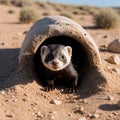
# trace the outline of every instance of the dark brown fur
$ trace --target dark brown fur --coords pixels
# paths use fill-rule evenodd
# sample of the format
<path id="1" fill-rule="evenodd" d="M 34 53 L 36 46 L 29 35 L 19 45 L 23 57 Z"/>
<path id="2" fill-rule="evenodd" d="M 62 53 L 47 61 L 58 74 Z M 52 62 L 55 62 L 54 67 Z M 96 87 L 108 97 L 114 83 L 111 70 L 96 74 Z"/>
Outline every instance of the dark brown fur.
<path id="1" fill-rule="evenodd" d="M 57 71 L 53 71 L 45 67 L 41 60 L 41 56 L 39 56 L 39 60 L 38 58 L 36 62 L 35 60 L 36 67 L 37 65 L 37 71 L 40 78 L 41 83 L 42 83 L 45 88 L 45 91 L 49 91 L 54 89 L 56 84 L 59 83 L 62 85 L 66 85 L 69 89 L 68 88 L 69 92 L 75 92 L 77 91 L 78 79 L 78 74 L 73 65 L 71 61 L 70 64 L 61 70 Z"/>

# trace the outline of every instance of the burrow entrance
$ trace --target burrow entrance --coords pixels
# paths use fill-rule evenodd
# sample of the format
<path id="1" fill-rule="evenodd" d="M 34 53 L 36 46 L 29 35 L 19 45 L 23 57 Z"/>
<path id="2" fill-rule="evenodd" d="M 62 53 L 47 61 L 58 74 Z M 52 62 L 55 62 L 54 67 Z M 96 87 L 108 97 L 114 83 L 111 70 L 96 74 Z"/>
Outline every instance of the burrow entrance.
<path id="1" fill-rule="evenodd" d="M 40 78 L 40 73 L 39 68 L 41 63 L 40 48 L 40 47 L 44 45 L 55 44 L 61 44 L 67 46 L 71 46 L 72 48 L 72 62 L 79 75 L 79 80 L 78 82 L 79 84 L 82 83 L 82 80 L 84 76 L 82 75 L 85 75 L 88 71 L 90 66 L 89 59 L 87 51 L 82 44 L 81 44 L 76 40 L 70 37 L 66 36 L 57 36 L 49 38 L 48 38 L 45 40 L 44 41 L 38 48 L 35 54 L 34 55 L 33 60 L 35 68 L 38 78 L 37 82 L 40 83 L 40 81 L 38 80 L 43 79 L 45 78 Z M 62 81 L 63 83 L 64 85 L 64 80 Z M 58 83 L 62 85 L 60 82 Z"/>
<path id="2" fill-rule="evenodd" d="M 32 26 L 30 30 L 26 36 L 21 48 L 21 50 L 19 56 L 19 65 L 22 67 L 20 68 L 25 70 L 29 77 L 32 73 L 33 75 L 37 73 L 32 67 L 37 68 L 41 62 L 40 53 L 40 47 L 43 45 L 54 44 L 58 44 L 67 45 L 71 46 L 73 50 L 72 57 L 72 61 L 75 66 L 75 67 L 79 74 L 84 76 L 82 83 L 83 85 L 87 86 L 82 88 L 88 89 L 88 91 L 90 91 L 89 89 L 94 89 L 92 90 L 96 91 L 103 88 L 101 86 L 102 84 L 103 86 L 106 81 L 102 70 L 102 67 L 100 55 L 97 47 L 94 41 L 90 35 L 78 24 L 70 19 L 67 18 L 62 16 L 48 16 L 38 21 Z M 28 68 L 30 72 L 28 72 Z M 29 79 L 27 76 L 25 77 Z"/>

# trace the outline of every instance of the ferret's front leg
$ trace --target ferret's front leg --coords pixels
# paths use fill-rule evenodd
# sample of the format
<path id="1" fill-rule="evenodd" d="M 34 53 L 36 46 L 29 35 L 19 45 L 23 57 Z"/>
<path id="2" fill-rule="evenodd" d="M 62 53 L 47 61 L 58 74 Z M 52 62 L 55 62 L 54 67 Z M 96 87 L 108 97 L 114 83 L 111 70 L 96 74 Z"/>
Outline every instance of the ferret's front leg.
<path id="1" fill-rule="evenodd" d="M 74 93 L 78 92 L 78 84 L 77 86 L 78 82 L 78 76 L 72 76 L 69 82 L 69 86 L 68 91 L 70 93 Z"/>
<path id="2" fill-rule="evenodd" d="M 45 92 L 51 91 L 55 89 L 54 83 L 54 79 L 52 80 L 47 80 L 47 84 L 48 83 L 44 90 L 47 91 Z"/>

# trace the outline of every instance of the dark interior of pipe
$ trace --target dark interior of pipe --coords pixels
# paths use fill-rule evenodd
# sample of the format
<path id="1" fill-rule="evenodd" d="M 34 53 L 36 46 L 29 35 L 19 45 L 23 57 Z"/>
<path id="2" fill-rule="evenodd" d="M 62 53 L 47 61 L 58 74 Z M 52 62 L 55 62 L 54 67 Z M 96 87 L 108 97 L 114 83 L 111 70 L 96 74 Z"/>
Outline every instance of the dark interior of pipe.
<path id="1" fill-rule="evenodd" d="M 44 41 L 39 47 L 36 52 L 34 56 L 34 64 L 37 71 L 37 68 L 41 62 L 40 55 L 40 47 L 44 45 L 53 44 L 58 44 L 67 45 L 72 47 L 72 63 L 73 63 L 75 68 L 78 72 L 79 74 L 86 73 L 89 67 L 89 62 L 88 53 L 84 46 L 79 42 L 73 38 L 66 36 L 55 36 L 57 37 L 52 37 L 45 40 Z"/>

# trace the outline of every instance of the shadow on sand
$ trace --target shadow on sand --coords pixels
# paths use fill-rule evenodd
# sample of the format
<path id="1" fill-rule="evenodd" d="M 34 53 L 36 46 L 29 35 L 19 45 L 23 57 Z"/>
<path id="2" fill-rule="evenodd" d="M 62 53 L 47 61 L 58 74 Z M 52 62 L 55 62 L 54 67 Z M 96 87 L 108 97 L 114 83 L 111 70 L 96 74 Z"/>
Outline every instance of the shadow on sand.
<path id="1" fill-rule="evenodd" d="M 0 49 L 0 81 L 0 90 L 1 90 L 15 86 L 21 84 L 25 85 L 29 83 L 31 83 L 36 79 L 36 75 L 34 69 L 31 69 L 32 64 L 27 65 L 26 64 L 24 68 L 22 65 L 21 69 L 18 65 L 18 57 L 20 49 L 18 48 L 14 49 Z M 106 83 L 105 77 L 101 75 L 101 72 L 96 72 L 96 68 L 91 68 L 88 73 L 84 75 L 83 74 L 83 79 L 81 79 L 80 91 L 76 94 L 79 94 L 80 96 L 80 98 L 85 98 L 91 95 L 97 93 L 95 92 L 100 91 L 98 87 L 100 84 L 100 86 Z M 66 92 L 62 94 L 67 94 Z"/>
<path id="2" fill-rule="evenodd" d="M 99 108 L 104 111 L 110 111 L 119 110 L 119 109 L 116 104 L 102 104 L 104 105 L 100 105 Z"/>
<path id="3" fill-rule="evenodd" d="M 9 88 L 16 85 L 21 84 L 27 84 L 27 83 L 32 81 L 30 80 L 31 81 L 26 81 L 24 78 L 24 76 L 21 76 L 24 74 L 21 74 L 21 70 L 19 70 L 17 69 L 18 65 L 18 57 L 20 49 L 18 48 L 14 48 L 16 49 L 0 49 L 0 90 L 2 90 L 6 88 Z M 22 72 L 24 72 L 23 70 Z"/>
<path id="4" fill-rule="evenodd" d="M 82 26 L 83 28 L 87 30 L 88 29 L 96 30 L 100 28 L 97 26 Z"/>

